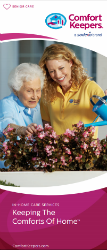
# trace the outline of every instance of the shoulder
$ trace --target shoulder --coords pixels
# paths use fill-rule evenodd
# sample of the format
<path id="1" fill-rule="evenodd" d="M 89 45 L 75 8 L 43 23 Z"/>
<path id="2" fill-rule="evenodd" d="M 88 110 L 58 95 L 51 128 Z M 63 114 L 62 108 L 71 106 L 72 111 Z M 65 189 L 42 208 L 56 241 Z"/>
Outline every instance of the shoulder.
<path id="1" fill-rule="evenodd" d="M 81 87 L 82 86 L 87 86 L 88 88 L 100 86 L 93 80 L 87 79 L 82 83 Z"/>
<path id="2" fill-rule="evenodd" d="M 12 92 L 9 96 L 5 97 L 1 100 L 0 99 L 0 104 L 12 104 L 10 103 L 14 102 L 14 100 L 15 98 L 13 93 Z"/>
<path id="3" fill-rule="evenodd" d="M 94 95 L 94 94 L 98 95 L 96 94 L 102 94 L 100 95 L 104 96 L 104 92 L 102 88 L 93 80 L 92 81 L 88 79 L 86 80 L 82 83 L 83 87 L 87 88 L 87 91 L 92 94 Z"/>
<path id="4" fill-rule="evenodd" d="M 91 87 L 96 88 L 101 88 L 94 80 L 86 79 L 82 84 L 81 86 L 87 86 L 89 88 L 93 88 Z"/>
<path id="5" fill-rule="evenodd" d="M 5 112 L 9 112 L 9 113 L 13 111 L 14 113 L 14 108 L 16 104 L 14 96 L 14 94 L 10 94 L 10 95 L 6 97 L 1 100 L 0 101 L 0 113 Z"/>

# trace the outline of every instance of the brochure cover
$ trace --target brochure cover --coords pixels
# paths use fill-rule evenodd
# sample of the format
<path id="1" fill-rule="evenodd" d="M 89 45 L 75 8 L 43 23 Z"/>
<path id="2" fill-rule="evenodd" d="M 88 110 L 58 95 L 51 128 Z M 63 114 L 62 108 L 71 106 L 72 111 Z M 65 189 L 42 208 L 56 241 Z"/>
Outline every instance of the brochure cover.
<path id="1" fill-rule="evenodd" d="M 106 101 L 107 77 L 106 73 L 107 69 L 107 24 L 106 19 L 107 1 L 10 1 L 0 1 L 0 18 L 1 22 L 0 31 L 0 250 L 9 249 L 107 249 L 107 137 L 107 118 Z M 42 119 L 44 120 L 45 128 L 42 127 Z M 34 133 L 36 129 L 36 136 L 32 137 Z M 41 88 L 43 89 L 41 98 Z M 25 136 L 27 133 L 27 140 Z"/>

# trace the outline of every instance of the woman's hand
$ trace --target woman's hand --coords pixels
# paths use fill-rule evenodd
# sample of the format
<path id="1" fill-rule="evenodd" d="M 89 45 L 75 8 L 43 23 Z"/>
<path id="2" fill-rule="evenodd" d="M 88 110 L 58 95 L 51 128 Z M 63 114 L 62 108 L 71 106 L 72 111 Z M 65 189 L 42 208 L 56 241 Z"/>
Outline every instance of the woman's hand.
<path id="1" fill-rule="evenodd" d="M 10 128 L 16 129 L 15 130 L 14 134 L 18 136 L 23 135 L 29 135 L 27 134 L 31 135 L 36 132 L 36 130 L 37 124 L 33 123 L 29 124 L 27 127 L 21 126 L 14 124 L 10 124 L 10 126 L 9 124 Z M 8 130 L 8 126 L 7 126 L 4 131 L 7 132 Z"/>
<path id="2" fill-rule="evenodd" d="M 26 127 L 24 127 L 24 131 L 23 131 L 25 134 L 26 135 L 30 134 L 31 135 L 34 133 L 36 133 L 36 129 L 37 125 L 38 124 L 32 123 L 30 124 Z"/>

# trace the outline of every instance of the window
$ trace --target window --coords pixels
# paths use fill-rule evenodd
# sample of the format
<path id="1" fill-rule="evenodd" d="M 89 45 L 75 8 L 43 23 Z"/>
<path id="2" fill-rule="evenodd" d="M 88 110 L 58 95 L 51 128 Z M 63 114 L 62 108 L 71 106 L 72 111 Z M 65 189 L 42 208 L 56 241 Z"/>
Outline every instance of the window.
<path id="1" fill-rule="evenodd" d="M 19 64 L 21 63 L 28 62 L 38 64 L 45 48 L 47 46 L 53 43 L 58 43 L 53 41 L 39 40 L 21 40 L 23 41 L 19 41 Z M 74 51 L 77 57 L 82 63 L 84 67 L 85 68 L 87 69 L 87 73 L 96 81 L 96 52 L 83 48 L 82 47 L 71 44 L 63 43 L 59 43 L 62 44 L 63 44 L 68 47 Z"/>

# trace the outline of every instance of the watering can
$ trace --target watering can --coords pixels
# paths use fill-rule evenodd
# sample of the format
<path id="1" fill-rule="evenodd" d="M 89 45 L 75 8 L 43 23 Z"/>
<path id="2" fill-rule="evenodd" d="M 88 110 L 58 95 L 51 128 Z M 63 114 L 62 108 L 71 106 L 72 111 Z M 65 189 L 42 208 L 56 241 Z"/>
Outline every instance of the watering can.
<path id="1" fill-rule="evenodd" d="M 92 111 L 96 113 L 97 115 L 97 116 L 93 122 L 88 124 L 84 124 L 84 127 L 95 126 L 100 126 L 107 125 L 107 96 L 101 97 L 94 95 L 90 98 L 90 102 L 92 103 L 93 107 Z M 95 104 L 92 99 L 92 98 L 96 98 L 100 100 Z M 104 121 L 95 122 L 98 117 L 99 117 Z"/>

